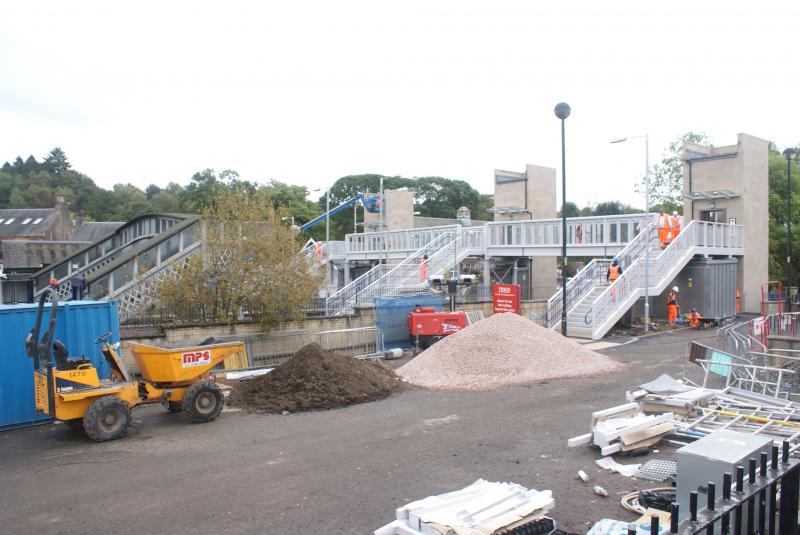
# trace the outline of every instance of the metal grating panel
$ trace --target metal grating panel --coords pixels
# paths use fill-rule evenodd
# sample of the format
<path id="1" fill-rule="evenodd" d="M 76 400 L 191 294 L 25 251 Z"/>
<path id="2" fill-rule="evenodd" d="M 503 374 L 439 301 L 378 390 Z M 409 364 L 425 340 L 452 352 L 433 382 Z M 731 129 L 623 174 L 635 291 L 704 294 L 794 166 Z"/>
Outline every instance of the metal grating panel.
<path id="1" fill-rule="evenodd" d="M 677 462 L 673 461 L 657 460 L 649 460 L 641 466 L 635 476 L 635 477 L 655 481 L 664 481 L 667 479 L 675 479 L 677 470 Z"/>

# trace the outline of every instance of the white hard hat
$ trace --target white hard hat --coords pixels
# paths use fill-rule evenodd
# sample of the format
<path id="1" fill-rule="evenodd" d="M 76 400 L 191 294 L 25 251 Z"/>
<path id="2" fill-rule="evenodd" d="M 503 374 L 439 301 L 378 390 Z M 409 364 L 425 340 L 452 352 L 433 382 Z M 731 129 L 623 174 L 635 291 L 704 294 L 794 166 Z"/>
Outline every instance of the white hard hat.
<path id="1" fill-rule="evenodd" d="M 672 289 L 672 291 L 677 292 L 679 292 L 679 288 L 678 286 L 674 286 Z"/>
<path id="2" fill-rule="evenodd" d="M 673 211 L 672 215 L 675 216 L 679 215 L 678 214 L 678 212 L 677 211 Z"/>

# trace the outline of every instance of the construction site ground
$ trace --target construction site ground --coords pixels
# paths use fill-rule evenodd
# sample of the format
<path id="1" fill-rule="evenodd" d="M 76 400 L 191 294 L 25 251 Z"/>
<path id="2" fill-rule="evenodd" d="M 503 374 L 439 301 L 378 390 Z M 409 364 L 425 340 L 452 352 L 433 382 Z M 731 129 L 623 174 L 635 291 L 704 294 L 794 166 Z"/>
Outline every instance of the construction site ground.
<path id="1" fill-rule="evenodd" d="M 326 534 L 339 533 L 367 534 L 393 519 L 395 507 L 416 499 L 461 488 L 477 480 L 512 481 L 528 487 L 553 490 L 556 505 L 552 513 L 561 528 L 583 534 L 599 518 L 634 519 L 619 506 L 619 497 L 632 490 L 660 485 L 603 471 L 593 463 L 600 453 L 589 447 L 567 448 L 566 439 L 588 432 L 591 412 L 623 403 L 625 392 L 665 372 L 680 378 L 689 339 L 714 337 L 714 332 L 683 330 L 645 337 L 601 351 L 630 365 L 625 372 L 593 378 L 561 380 L 482 393 L 439 393 L 414 388 L 380 401 L 333 410 L 279 415 L 261 415 L 226 411 L 215 423 L 191 425 L 182 415 L 168 413 L 159 405 L 134 410 L 134 428 L 126 439 L 97 444 L 63 425 L 43 425 L 0 433 L 0 524 L 7 533 L 133 534 L 162 532 L 211 534 L 268 533 Z M 674 458 L 674 447 L 661 444 L 647 457 L 617 459 L 622 463 Z M 610 493 L 608 499 L 595 495 L 591 487 L 598 483 Z M 592 480 L 587 485 L 576 478 L 579 468 L 587 472 Z"/>

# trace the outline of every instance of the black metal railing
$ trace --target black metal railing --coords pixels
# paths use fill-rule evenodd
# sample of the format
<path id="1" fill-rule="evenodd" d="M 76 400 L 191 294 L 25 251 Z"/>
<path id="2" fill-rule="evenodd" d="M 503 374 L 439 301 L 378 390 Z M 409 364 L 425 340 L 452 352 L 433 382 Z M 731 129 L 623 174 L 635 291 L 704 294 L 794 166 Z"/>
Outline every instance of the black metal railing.
<path id="1" fill-rule="evenodd" d="M 790 442 L 784 441 L 781 448 L 773 444 L 770 454 L 762 452 L 759 458 L 749 458 L 747 469 L 740 465 L 736 467 L 735 475 L 729 472 L 723 474 L 721 496 L 718 496 L 716 482 L 710 482 L 689 494 L 689 517 L 680 521 L 680 509 L 677 503 L 672 504 L 669 533 L 687 535 L 700 533 L 730 535 L 798 535 L 798 497 L 800 489 L 800 461 L 790 461 Z M 659 533 L 659 517 L 652 516 L 650 533 Z M 700 494 L 705 494 L 705 506 L 699 505 Z M 632 525 L 628 531 L 629 535 L 637 531 Z"/>

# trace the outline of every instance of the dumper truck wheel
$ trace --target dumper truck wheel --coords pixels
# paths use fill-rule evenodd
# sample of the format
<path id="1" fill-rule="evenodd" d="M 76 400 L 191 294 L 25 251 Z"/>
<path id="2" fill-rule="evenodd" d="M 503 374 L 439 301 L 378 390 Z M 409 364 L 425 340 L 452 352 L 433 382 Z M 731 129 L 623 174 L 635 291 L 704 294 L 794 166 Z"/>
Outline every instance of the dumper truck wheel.
<path id="1" fill-rule="evenodd" d="M 65 425 L 71 429 L 76 430 L 82 430 L 83 428 L 83 420 L 82 418 L 78 418 L 76 419 L 68 420 L 64 421 Z"/>
<path id="2" fill-rule="evenodd" d="M 183 400 L 183 410 L 192 422 L 197 423 L 202 423 L 211 421 L 217 418 L 223 407 L 224 403 L 224 398 L 221 390 L 217 385 L 206 381 L 202 381 L 192 385 L 186 390 Z"/>
<path id="3" fill-rule="evenodd" d="M 131 417 L 129 408 L 126 402 L 113 396 L 104 396 L 94 401 L 89 407 L 84 415 L 83 422 L 84 429 L 88 436 L 98 442 L 114 440 L 125 436 Z"/>
<path id="4" fill-rule="evenodd" d="M 178 413 L 182 411 L 183 410 L 183 406 L 182 401 L 168 401 L 166 405 L 167 410 L 172 413 Z"/>

